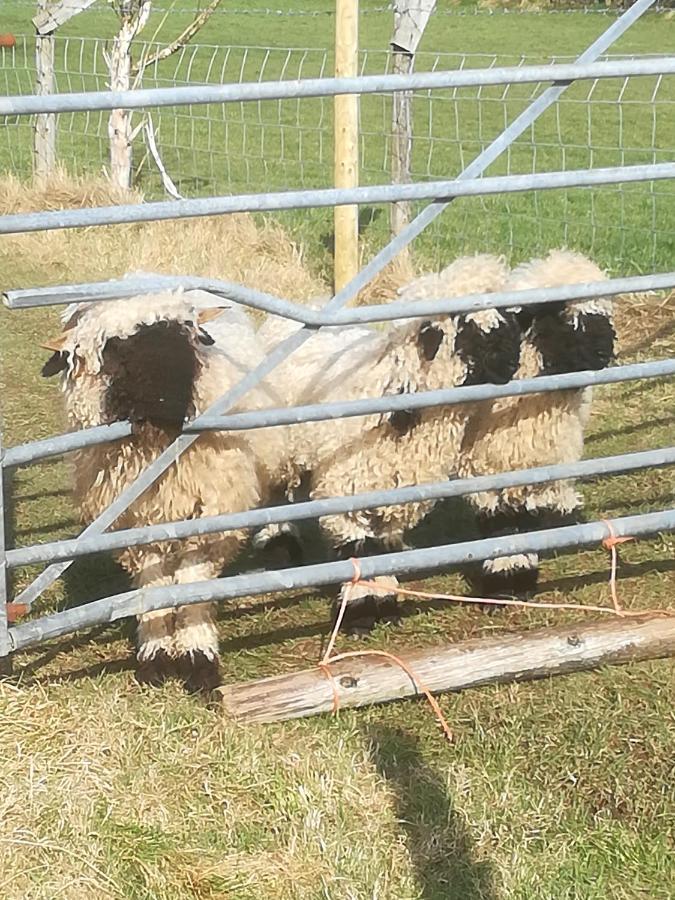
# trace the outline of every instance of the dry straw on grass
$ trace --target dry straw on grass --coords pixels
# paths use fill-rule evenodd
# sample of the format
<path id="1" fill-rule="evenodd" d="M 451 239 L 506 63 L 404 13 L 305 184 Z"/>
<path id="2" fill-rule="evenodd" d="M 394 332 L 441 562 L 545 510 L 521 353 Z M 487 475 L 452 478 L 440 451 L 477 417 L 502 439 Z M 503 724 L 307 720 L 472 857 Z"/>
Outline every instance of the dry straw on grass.
<path id="1" fill-rule="evenodd" d="M 301 301 L 325 292 L 325 286 L 310 270 L 303 257 L 302 251 L 276 223 L 257 221 L 247 214 L 44 232 L 6 237 L 0 244 L 0 264 L 12 260 L 14 266 L 34 270 L 39 281 L 68 282 L 114 278 L 136 269 L 171 274 L 191 274 L 223 278 L 243 283 L 251 287 Z M 60 172 L 47 182 L 23 183 L 11 175 L 0 178 L 0 214 L 22 211 L 59 209 L 141 202 L 142 195 L 114 187 L 101 178 L 76 178 Z"/>

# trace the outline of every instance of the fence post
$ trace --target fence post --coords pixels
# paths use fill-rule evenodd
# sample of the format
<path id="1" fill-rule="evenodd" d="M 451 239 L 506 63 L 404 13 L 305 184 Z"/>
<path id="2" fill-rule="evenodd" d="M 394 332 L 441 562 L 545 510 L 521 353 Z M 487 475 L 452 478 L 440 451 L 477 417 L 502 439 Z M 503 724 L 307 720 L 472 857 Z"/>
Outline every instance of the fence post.
<path id="1" fill-rule="evenodd" d="M 335 161 L 335 186 L 339 188 L 352 188 L 359 184 L 359 148 L 358 144 L 359 100 L 358 95 L 335 96 L 334 107 Z M 334 208 L 335 247 L 334 252 L 334 288 L 337 293 L 356 276 L 359 266 L 358 229 L 358 206 L 343 206 Z M 352 77 L 358 75 L 358 26 L 359 0 L 336 0 L 335 73 L 336 77 Z"/>
<path id="2" fill-rule="evenodd" d="M 392 112 L 392 136 L 391 169 L 392 183 L 399 184 L 410 183 L 412 139 L 412 126 L 411 109 L 412 93 L 407 91 L 393 93 Z M 411 205 L 409 201 L 401 201 L 390 204 L 390 226 L 392 235 L 397 235 L 410 220 Z M 394 49 L 393 62 L 393 74 L 408 74 L 412 72 L 414 58 L 412 54 L 405 51 Z M 409 247 L 405 247 L 404 254 L 409 255 Z"/>
<path id="3" fill-rule="evenodd" d="M 55 30 L 42 31 L 38 19 L 40 13 L 46 14 L 49 0 L 38 0 L 38 15 L 35 22 L 36 28 L 36 94 L 41 95 L 51 95 L 54 91 L 55 37 Z M 56 164 L 56 116 L 52 113 L 37 114 L 34 135 L 34 172 L 39 177 L 46 177 L 52 173 Z"/>
<path id="4" fill-rule="evenodd" d="M 429 18 L 435 6 L 436 0 L 396 0 L 394 7 L 394 32 L 391 42 L 393 53 L 393 73 L 398 74 L 410 74 L 414 67 L 414 55 Z M 393 93 L 392 114 L 392 133 L 391 174 L 393 183 L 410 183 L 413 132 L 412 113 L 412 92 L 405 91 Z M 397 235 L 410 220 L 411 203 L 404 201 L 390 205 L 390 226 L 392 235 Z M 409 246 L 400 255 L 409 255 Z"/>
<path id="5" fill-rule="evenodd" d="M 10 652 L 11 648 L 8 631 L 8 614 L 7 610 L 8 594 L 8 573 L 6 561 L 5 524 L 4 481 L 4 455 L 1 410 L 0 411 L 0 675 L 11 673 L 11 659 Z"/>

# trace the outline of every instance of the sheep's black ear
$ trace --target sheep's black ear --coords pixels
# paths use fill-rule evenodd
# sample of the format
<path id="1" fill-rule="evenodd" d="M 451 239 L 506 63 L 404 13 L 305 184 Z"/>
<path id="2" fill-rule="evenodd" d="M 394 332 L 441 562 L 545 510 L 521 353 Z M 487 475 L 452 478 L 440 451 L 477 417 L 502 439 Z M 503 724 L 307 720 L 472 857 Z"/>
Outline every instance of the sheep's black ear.
<path id="1" fill-rule="evenodd" d="M 56 351 L 44 365 L 42 368 L 41 373 L 42 377 L 50 377 L 57 374 L 62 371 L 66 370 L 68 365 L 68 353 L 63 351 Z"/>
<path id="2" fill-rule="evenodd" d="M 212 336 L 207 333 L 203 328 L 199 328 L 198 333 L 198 338 L 200 343 L 207 346 L 211 346 L 215 344 L 215 341 Z"/>
<path id="3" fill-rule="evenodd" d="M 445 336 L 445 332 L 438 325 L 434 325 L 431 321 L 425 321 L 421 327 L 418 336 L 418 343 L 423 356 L 428 361 L 432 361 L 436 356 L 440 346 Z"/>

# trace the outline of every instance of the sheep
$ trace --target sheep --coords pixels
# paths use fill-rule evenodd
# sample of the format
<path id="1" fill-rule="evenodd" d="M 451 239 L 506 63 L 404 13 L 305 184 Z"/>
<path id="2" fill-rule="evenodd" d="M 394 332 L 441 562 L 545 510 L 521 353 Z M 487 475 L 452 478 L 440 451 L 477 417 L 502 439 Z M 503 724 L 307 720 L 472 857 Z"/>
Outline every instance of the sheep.
<path id="1" fill-rule="evenodd" d="M 324 328 L 277 370 L 276 381 L 290 405 L 423 391 L 484 382 L 508 382 L 517 367 L 521 333 L 514 314 L 489 310 L 481 313 L 399 321 L 384 329 L 356 328 Z M 291 489 L 298 485 L 304 472 L 309 474 L 309 495 L 314 499 L 444 479 L 455 471 L 469 410 L 464 404 L 291 426 L 288 441 L 291 463 Z M 417 525 L 433 506 L 433 502 L 417 502 L 320 518 L 320 528 L 339 559 L 402 548 L 404 533 Z M 445 297 L 500 290 L 509 273 L 502 258 L 481 255 L 457 260 L 440 273 L 418 279 L 399 291 L 402 299 Z M 341 597 L 348 596 L 344 627 L 353 634 L 367 633 L 376 621 L 396 619 L 396 596 L 367 593 L 362 587 L 344 584 Z M 269 318 L 258 334 L 268 347 L 294 327 Z M 395 588 L 395 579 L 383 578 L 380 585 Z"/>
<path id="2" fill-rule="evenodd" d="M 590 413 L 591 388 L 500 399 L 485 404 L 482 411 L 472 417 L 465 431 L 459 469 L 462 477 L 580 460 L 583 451 L 584 431 Z M 560 303 L 523 308 L 520 317 L 523 334 L 517 379 L 582 370 L 604 368 L 613 359 L 615 335 L 612 319 L 612 303 L 607 297 L 578 302 Z M 569 524 L 578 520 L 582 501 L 572 482 L 566 480 L 547 484 L 516 487 L 470 495 L 469 500 L 476 513 L 482 537 Z M 505 290 L 522 290 L 605 280 L 607 276 L 590 260 L 580 254 L 564 250 L 553 250 L 543 259 L 534 259 L 514 269 L 505 285 Z M 470 577 L 481 595 L 492 597 L 527 595 L 535 590 L 538 578 L 538 557 L 534 552 L 485 561 L 478 574 Z"/>
<path id="3" fill-rule="evenodd" d="M 92 522 L 178 436 L 185 420 L 197 416 L 256 365 L 263 356 L 252 325 L 241 309 L 207 309 L 220 302 L 210 294 L 196 291 L 157 294 L 116 301 L 74 305 L 65 310 L 63 334 L 44 345 L 54 353 L 41 372 L 46 378 L 60 373 L 68 418 L 73 428 L 84 428 L 128 419 L 133 425 L 133 435 L 120 441 L 81 449 L 75 454 L 74 495 L 84 522 Z M 251 509 L 266 501 L 284 463 L 283 431 L 260 430 L 242 433 L 205 432 L 114 524 L 121 529 Z M 210 688 L 219 681 L 218 642 L 211 603 L 148 612 L 138 617 L 137 640 L 138 680 L 155 684 L 169 675 L 179 675 L 190 689 Z M 116 554 L 136 588 L 187 583 L 218 577 L 224 564 L 234 560 L 248 536 L 243 529 L 220 534 L 195 536 L 179 542 L 130 547 Z M 278 397 L 264 385 L 246 394 L 246 409 L 278 404 Z"/>

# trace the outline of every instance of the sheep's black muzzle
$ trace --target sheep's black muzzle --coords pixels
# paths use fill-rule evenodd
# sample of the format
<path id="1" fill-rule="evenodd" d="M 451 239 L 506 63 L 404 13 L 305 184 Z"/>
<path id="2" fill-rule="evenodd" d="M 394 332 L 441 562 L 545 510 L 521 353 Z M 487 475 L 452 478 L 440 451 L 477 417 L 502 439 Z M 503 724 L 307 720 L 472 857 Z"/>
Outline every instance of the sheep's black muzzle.
<path id="1" fill-rule="evenodd" d="M 150 325 L 142 325 L 130 337 L 109 339 L 104 347 L 102 371 L 108 382 L 104 404 L 104 415 L 108 422 L 127 420 L 137 425 L 148 423 L 163 430 L 180 431 L 185 420 L 194 416 L 193 389 L 199 365 L 187 326 L 177 322 L 160 322 Z"/>

